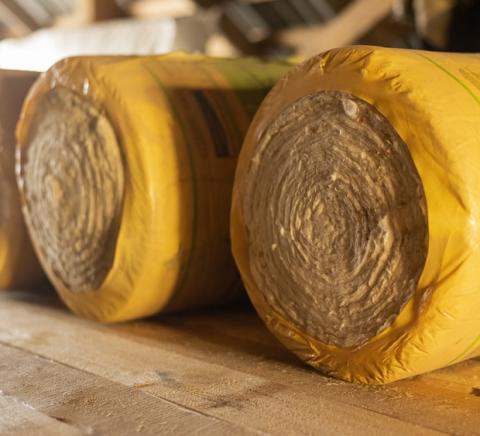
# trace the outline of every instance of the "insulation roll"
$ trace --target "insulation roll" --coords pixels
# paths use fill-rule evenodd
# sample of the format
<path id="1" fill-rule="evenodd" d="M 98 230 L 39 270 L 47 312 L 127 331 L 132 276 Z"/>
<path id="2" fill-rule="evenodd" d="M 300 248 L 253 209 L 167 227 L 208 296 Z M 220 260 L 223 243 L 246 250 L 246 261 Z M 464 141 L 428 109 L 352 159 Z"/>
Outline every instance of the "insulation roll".
<path id="1" fill-rule="evenodd" d="M 34 253 L 22 215 L 19 195 L 15 178 L 15 127 L 25 96 L 38 74 L 16 71 L 0 70 L 0 289 L 23 288 L 42 284 L 46 280 Z"/>
<path id="2" fill-rule="evenodd" d="M 330 50 L 294 68 L 276 85 L 263 102 L 250 127 L 239 158 L 234 187 L 231 220 L 231 233 L 234 256 L 252 302 L 270 329 L 290 349 L 315 368 L 338 378 L 363 383 L 384 383 L 436 369 L 480 354 L 480 114 L 480 56 L 403 50 L 359 46 Z"/>
<path id="3" fill-rule="evenodd" d="M 17 128 L 19 181 L 22 192 L 25 216 L 39 258 L 63 300 L 78 315 L 106 322 L 121 321 L 168 311 L 189 309 L 209 304 L 227 302 L 240 294 L 241 283 L 230 252 L 229 215 L 235 165 L 242 140 L 257 107 L 275 82 L 290 66 L 284 62 L 264 62 L 251 59 L 225 60 L 177 53 L 164 56 L 129 57 L 92 57 L 70 58 L 55 65 L 36 83 L 24 106 L 22 119 Z"/>

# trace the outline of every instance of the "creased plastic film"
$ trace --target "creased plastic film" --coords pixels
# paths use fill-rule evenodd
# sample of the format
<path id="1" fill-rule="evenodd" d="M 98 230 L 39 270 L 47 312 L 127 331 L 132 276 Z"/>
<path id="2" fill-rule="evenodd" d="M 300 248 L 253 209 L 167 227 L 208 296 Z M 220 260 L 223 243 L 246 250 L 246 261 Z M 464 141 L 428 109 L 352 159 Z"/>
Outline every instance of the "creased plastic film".
<path id="1" fill-rule="evenodd" d="M 23 118 L 17 129 L 20 174 L 25 216 L 41 261 L 62 298 L 75 313 L 102 321 L 119 321 L 170 311 L 228 302 L 240 294 L 240 280 L 230 253 L 229 216 L 234 170 L 242 140 L 255 111 L 270 88 L 290 67 L 284 62 L 266 62 L 250 59 L 226 60 L 177 53 L 164 56 L 130 57 L 88 57 L 67 59 L 53 66 L 36 84 L 23 109 Z"/>
<path id="2" fill-rule="evenodd" d="M 332 50 L 309 60 L 294 69 L 274 87 L 261 106 L 249 130 L 240 155 L 234 187 L 231 232 L 234 255 L 250 297 L 269 328 L 290 349 L 314 367 L 339 378 L 364 383 L 384 383 L 443 367 L 480 354 L 480 233 L 480 56 L 476 54 L 452 54 L 358 46 Z"/>

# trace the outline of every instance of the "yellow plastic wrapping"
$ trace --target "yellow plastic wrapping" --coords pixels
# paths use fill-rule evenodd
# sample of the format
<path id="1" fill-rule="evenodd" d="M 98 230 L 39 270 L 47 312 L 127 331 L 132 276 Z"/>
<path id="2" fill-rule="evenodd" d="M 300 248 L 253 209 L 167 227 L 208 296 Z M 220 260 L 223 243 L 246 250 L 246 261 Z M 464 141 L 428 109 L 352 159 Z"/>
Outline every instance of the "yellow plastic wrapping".
<path id="1" fill-rule="evenodd" d="M 45 281 L 45 277 L 33 251 L 21 212 L 20 201 L 15 178 L 15 127 L 23 101 L 31 85 L 37 77 L 36 73 L 2 70 L 0 74 L 0 289 L 21 288 L 39 285 Z"/>
<path id="2" fill-rule="evenodd" d="M 479 54 L 452 54 L 358 46 L 331 50 L 307 61 L 294 69 L 274 87 L 262 104 L 248 132 L 240 157 L 235 179 L 231 220 L 231 233 L 234 256 L 249 294 L 259 313 L 273 333 L 290 349 L 312 366 L 341 379 L 363 383 L 385 383 L 444 367 L 480 354 L 480 60 Z M 266 130 L 285 108 L 300 98 L 320 90 L 331 90 L 347 92 L 373 105 L 389 122 L 407 145 L 421 179 L 426 198 L 428 221 L 428 254 L 415 292 L 391 324 L 359 347 L 339 347 L 318 342 L 284 316 L 263 297 L 252 275 L 249 256 L 249 235 L 246 230 L 243 206 L 243 184 L 254 153 Z"/>
<path id="3" fill-rule="evenodd" d="M 37 251 L 45 269 L 65 303 L 78 315 L 106 322 L 121 321 L 168 311 L 187 309 L 210 304 L 227 302 L 240 295 L 241 285 L 230 251 L 229 214 L 235 165 L 242 140 L 257 107 L 273 85 L 290 67 L 286 62 L 267 62 L 251 59 L 227 60 L 175 53 L 163 56 L 131 57 L 87 57 L 67 59 L 56 64 L 36 83 L 25 105 L 17 131 L 20 173 L 19 182 L 23 189 L 24 210 Z M 123 163 L 124 175 L 121 212 L 118 221 L 118 228 L 108 243 L 114 247 L 110 268 L 99 287 L 80 290 L 70 289 L 52 266 L 45 251 L 54 248 L 42 246 L 41 238 L 32 222 L 32 204 L 28 199 L 28 155 L 35 133 L 32 120 L 41 111 L 42 99 L 54 90 L 66 90 L 78 96 L 72 106 L 91 104 L 89 111 L 107 119 L 113 127 Z M 78 192 L 68 191 L 73 200 L 64 197 L 65 179 L 40 180 L 44 198 L 45 221 L 55 221 L 55 215 L 75 208 L 74 199 L 81 207 L 91 207 L 82 203 L 85 172 L 75 176 L 79 187 Z M 52 241 L 66 240 L 68 231 L 52 225 L 47 229 L 53 233 Z M 61 115 L 56 124 L 70 135 L 74 128 Z M 86 234 L 90 221 L 73 225 L 81 233 L 76 243 L 83 244 L 81 231 Z M 61 162 L 61 156 L 49 173 L 70 162 Z M 76 171 L 77 163 L 71 162 L 72 171 Z M 90 153 L 86 146 L 78 153 Z M 41 160 L 41 146 L 36 152 Z"/>

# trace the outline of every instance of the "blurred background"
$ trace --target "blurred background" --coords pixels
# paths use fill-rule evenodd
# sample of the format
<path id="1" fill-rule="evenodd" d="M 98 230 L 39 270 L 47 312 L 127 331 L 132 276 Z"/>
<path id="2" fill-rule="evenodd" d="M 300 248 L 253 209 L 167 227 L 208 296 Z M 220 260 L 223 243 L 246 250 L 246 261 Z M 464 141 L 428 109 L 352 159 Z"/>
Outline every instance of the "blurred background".
<path id="1" fill-rule="evenodd" d="M 254 55 L 268 57 L 308 57 L 329 48 L 356 43 L 409 48 L 421 48 L 433 50 L 480 52 L 480 0 L 0 0 L 0 68 L 26 69 L 42 71 L 63 57 L 81 54 L 143 54 L 182 50 L 220 56 Z"/>

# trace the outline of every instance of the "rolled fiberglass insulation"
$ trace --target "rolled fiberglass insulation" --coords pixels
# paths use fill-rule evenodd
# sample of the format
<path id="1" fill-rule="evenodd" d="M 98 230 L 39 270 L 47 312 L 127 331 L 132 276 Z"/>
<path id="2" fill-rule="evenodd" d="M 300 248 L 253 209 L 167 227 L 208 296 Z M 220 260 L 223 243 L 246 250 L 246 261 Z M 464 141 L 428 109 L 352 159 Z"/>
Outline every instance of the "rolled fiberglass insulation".
<path id="1" fill-rule="evenodd" d="M 23 288 L 42 284 L 46 280 L 32 248 L 21 211 L 20 200 L 15 178 L 15 127 L 25 96 L 38 74 L 18 71 L 0 70 L 0 289 Z"/>
<path id="2" fill-rule="evenodd" d="M 241 289 L 240 280 L 230 253 L 229 214 L 235 165 L 242 140 L 257 107 L 271 87 L 290 67 L 286 62 L 267 62 L 251 59 L 227 60 L 175 53 L 163 56 L 70 58 L 55 65 L 35 85 L 23 109 L 23 117 L 17 128 L 19 180 L 23 197 L 25 215 L 37 253 L 52 282 L 67 305 L 77 314 L 107 322 L 131 319 L 166 311 L 187 309 L 209 304 L 226 302 L 238 295 Z"/>
<path id="3" fill-rule="evenodd" d="M 233 253 L 250 297 L 269 328 L 290 349 L 314 367 L 339 378 L 364 383 L 384 383 L 432 370 L 480 354 L 480 119 L 480 55 L 451 54 L 357 46 L 330 50 L 294 68 L 276 85 L 263 102 L 250 127 L 239 158 L 234 187 L 231 222 Z"/>

